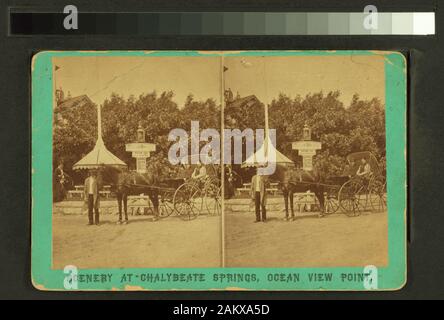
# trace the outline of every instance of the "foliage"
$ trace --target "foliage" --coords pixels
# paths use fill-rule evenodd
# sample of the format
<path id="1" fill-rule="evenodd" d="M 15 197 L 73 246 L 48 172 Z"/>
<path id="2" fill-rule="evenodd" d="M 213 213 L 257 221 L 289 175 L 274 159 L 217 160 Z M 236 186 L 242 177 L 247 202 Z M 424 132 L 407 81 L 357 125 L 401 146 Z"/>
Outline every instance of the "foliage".
<path id="1" fill-rule="evenodd" d="M 160 175 L 169 176 L 175 169 L 170 166 L 167 158 L 169 147 L 173 142 L 168 141 L 168 134 L 172 128 L 182 128 L 189 131 L 191 120 L 199 120 L 200 129 L 220 127 L 220 108 L 214 100 L 196 101 L 190 94 L 185 104 L 181 109 L 173 99 L 175 95 L 171 92 L 164 92 L 159 95 L 154 91 L 137 97 L 131 96 L 127 99 L 117 94 L 113 94 L 104 101 L 102 108 L 102 132 L 105 145 L 112 153 L 132 167 L 135 167 L 135 160 L 130 153 L 125 151 L 125 144 L 136 141 L 136 134 L 139 124 L 146 130 L 146 141 L 156 144 L 156 150 L 149 159 L 148 165 L 157 169 Z M 54 109 L 54 137 L 53 144 L 55 164 L 62 160 L 65 165 L 65 170 L 79 182 L 81 177 L 71 170 L 72 166 L 93 148 L 97 138 L 97 105 L 82 105 L 63 110 Z"/>
<path id="2" fill-rule="evenodd" d="M 339 100 L 340 91 L 326 93 L 321 92 L 309 94 L 303 98 L 299 96 L 293 99 L 283 94 L 272 101 L 269 109 L 270 127 L 277 129 L 277 148 L 298 163 L 302 162 L 296 151 L 291 149 L 291 142 L 301 140 L 303 127 L 306 123 L 312 130 L 312 140 L 322 141 L 322 148 L 315 157 L 314 164 L 325 176 L 336 176 L 341 174 L 344 169 L 346 162 L 345 157 L 351 153 L 361 151 L 371 151 L 378 160 L 384 161 L 385 157 L 385 107 L 379 99 L 361 100 L 358 95 L 354 95 L 350 105 L 346 106 Z"/>
<path id="3" fill-rule="evenodd" d="M 312 130 L 312 140 L 322 141 L 322 148 L 315 157 L 314 164 L 327 176 L 340 175 L 345 165 L 345 157 L 350 153 L 360 151 L 372 151 L 378 160 L 385 164 L 385 107 L 379 99 L 363 100 L 356 94 L 348 106 L 340 101 L 340 91 L 326 93 L 319 92 L 293 98 L 282 93 L 271 101 L 269 108 L 270 128 L 277 129 L 277 149 L 298 163 L 302 160 L 291 146 L 291 142 L 301 139 L 303 127 L 306 123 Z M 220 106 L 212 99 L 201 101 L 194 100 L 192 95 L 188 96 L 184 105 L 179 107 L 173 99 L 175 94 L 170 91 L 159 94 L 154 91 L 136 97 L 132 96 L 126 98 L 114 93 L 102 103 L 102 123 L 104 143 L 110 151 L 125 162 L 134 165 L 135 161 L 125 149 L 125 144 L 134 141 L 139 124 L 146 129 L 146 141 L 156 144 L 156 151 L 147 162 L 166 175 L 173 175 L 176 168 L 171 168 L 167 159 L 169 147 L 173 143 L 168 140 L 168 132 L 174 128 L 182 128 L 189 131 L 191 120 L 198 120 L 201 130 L 205 128 L 220 128 Z M 54 108 L 54 130 L 53 147 L 54 165 L 63 160 L 67 174 L 73 174 L 70 170 L 73 164 L 79 160 L 92 149 L 97 138 L 97 106 L 87 104 L 62 110 Z M 225 113 L 225 127 L 242 129 L 247 128 L 263 128 L 264 120 L 264 104 L 257 104 L 242 108 L 226 108 Z"/>
<path id="4" fill-rule="evenodd" d="M 292 147 L 292 142 L 301 139 L 305 123 L 312 129 L 312 140 L 322 142 L 322 148 L 314 158 L 314 164 L 325 176 L 334 176 L 341 175 L 345 167 L 347 155 L 354 152 L 363 151 L 372 151 L 378 160 L 385 161 L 385 107 L 379 99 L 361 100 L 358 95 L 354 95 L 352 100 L 347 107 L 340 101 L 340 91 L 329 92 L 326 94 L 322 92 L 308 94 L 304 97 L 297 95 L 294 99 L 282 93 L 271 101 L 269 108 L 269 118 L 270 128 L 276 129 L 277 135 L 277 149 L 301 166 L 302 159 Z M 229 110 L 229 122 L 226 121 L 226 126 L 231 127 L 238 124 L 240 129 L 262 127 L 264 116 L 263 106 L 256 106 L 256 110 Z"/>

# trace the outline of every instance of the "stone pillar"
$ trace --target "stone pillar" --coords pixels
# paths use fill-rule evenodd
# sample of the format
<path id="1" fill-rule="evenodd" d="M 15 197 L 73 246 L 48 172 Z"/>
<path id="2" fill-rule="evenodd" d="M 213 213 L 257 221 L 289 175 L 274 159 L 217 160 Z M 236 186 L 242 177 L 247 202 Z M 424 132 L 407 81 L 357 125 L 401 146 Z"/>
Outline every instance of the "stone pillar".
<path id="1" fill-rule="evenodd" d="M 136 159 L 136 171 L 139 173 L 146 173 L 147 159 L 150 157 L 150 153 L 156 150 L 156 145 L 154 144 L 145 142 L 145 130 L 139 125 L 137 132 L 137 138 L 135 143 L 130 143 L 126 144 L 126 151 L 132 152 L 132 157 Z"/>
<path id="2" fill-rule="evenodd" d="M 308 171 L 313 170 L 313 156 L 316 155 L 316 151 L 321 149 L 321 142 L 311 140 L 311 129 L 305 124 L 303 131 L 303 140 L 292 142 L 292 149 L 297 150 L 299 156 L 302 156 L 303 164 L 303 169 Z"/>

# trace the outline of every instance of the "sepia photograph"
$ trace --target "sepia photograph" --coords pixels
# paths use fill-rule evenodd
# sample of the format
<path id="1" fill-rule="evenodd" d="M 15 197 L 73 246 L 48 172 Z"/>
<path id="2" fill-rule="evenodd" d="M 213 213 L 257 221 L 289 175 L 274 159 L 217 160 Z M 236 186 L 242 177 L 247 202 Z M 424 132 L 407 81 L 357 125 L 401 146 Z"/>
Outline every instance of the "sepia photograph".
<path id="1" fill-rule="evenodd" d="M 202 163 L 192 154 L 193 122 L 202 130 L 221 127 L 221 86 L 219 74 L 220 61 L 218 57 L 124 57 L 92 56 L 88 57 L 66 57 L 53 59 L 55 95 L 53 113 L 53 268 L 62 269 L 67 265 L 74 265 L 79 268 L 198 268 L 220 267 L 222 262 L 221 231 L 221 170 L 217 161 Z M 179 162 L 169 161 L 169 149 L 175 142 L 190 148 L 188 154 L 177 155 Z M 171 130 L 190 135 L 178 142 Z"/>
<path id="2" fill-rule="evenodd" d="M 383 266 L 387 264 L 387 219 L 385 161 L 384 61 L 382 56 L 351 56 L 328 57 L 195 57 L 153 58 L 95 57 L 53 58 L 55 91 L 53 157 L 54 177 L 53 256 L 55 269 L 70 264 L 93 267 L 328 267 L 372 265 Z M 220 149 L 219 131 L 222 113 L 224 124 L 224 148 Z M 221 152 L 225 165 L 222 179 Z M 225 226 L 222 236 L 222 218 Z"/>
<path id="3" fill-rule="evenodd" d="M 440 138 L 444 135 L 442 61 L 438 21 L 444 21 L 437 1 L 404 0 L 400 7 L 381 0 L 374 3 L 337 1 L 258 1 L 189 1 L 183 2 L 98 0 L 94 1 L 4 0 L 3 65 L 2 164 L 3 228 L 0 234 L 2 270 L 0 297 L 24 299 L 139 299 L 153 301 L 150 316 L 157 307 L 169 317 L 204 318 L 251 315 L 275 318 L 289 317 L 284 301 L 306 300 L 434 298 L 443 292 L 440 228 L 444 220 L 439 194 L 441 148 Z"/>
<path id="4" fill-rule="evenodd" d="M 225 99 L 224 120 L 225 128 L 242 130 L 242 159 L 225 167 L 225 262 L 227 267 L 336 267 L 374 265 L 380 267 L 388 264 L 388 232 L 386 194 L 386 161 L 384 57 L 380 55 L 364 56 L 355 55 L 329 56 L 254 56 L 226 57 L 224 63 L 226 68 L 224 73 Z M 264 130 L 266 136 L 259 144 L 257 139 L 250 139 L 256 149 L 248 148 L 248 134 L 258 129 Z M 269 172 L 260 173 L 260 169 L 268 166 Z"/>
<path id="5" fill-rule="evenodd" d="M 37 288 L 86 289 L 101 288 L 105 290 L 248 289 L 292 290 L 393 288 L 405 280 L 406 191 L 405 96 L 406 67 L 404 57 L 398 53 L 357 51 L 256 51 L 132 52 L 42 52 L 33 61 L 34 154 L 33 271 Z"/>

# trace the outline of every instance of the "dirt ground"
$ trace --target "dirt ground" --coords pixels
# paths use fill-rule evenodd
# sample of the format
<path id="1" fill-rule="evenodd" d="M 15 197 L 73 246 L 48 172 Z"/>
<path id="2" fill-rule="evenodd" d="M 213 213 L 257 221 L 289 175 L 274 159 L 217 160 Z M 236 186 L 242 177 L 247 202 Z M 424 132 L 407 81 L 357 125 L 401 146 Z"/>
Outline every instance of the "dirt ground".
<path id="1" fill-rule="evenodd" d="M 69 264 L 82 268 L 162 268 L 221 267 L 221 231 L 220 216 L 200 216 L 195 220 L 185 222 L 175 216 L 153 222 L 149 216 L 131 216 L 129 225 L 116 225 L 117 215 L 101 215 L 101 226 L 87 226 L 87 217 L 83 215 L 69 215 L 55 214 L 53 218 L 53 268 L 60 269 Z M 374 265 L 379 266 L 387 265 L 388 258 L 387 237 L 387 212 L 366 213 L 358 217 L 351 218 L 341 214 L 337 214 L 322 218 L 312 215 L 299 216 L 296 221 L 288 222 L 282 220 L 282 214 L 270 214 L 267 223 L 253 223 L 254 215 L 250 213 L 226 213 L 225 218 L 225 266 L 230 267 L 329 267 Z"/>
<path id="2" fill-rule="evenodd" d="M 361 266 L 370 265 L 383 266 L 388 264 L 388 237 L 387 212 L 380 213 L 365 213 L 357 217 L 348 217 L 342 214 L 337 214 L 321 218 L 314 216 L 301 216 L 296 221 L 288 222 L 282 220 L 283 214 L 270 216 L 268 223 L 252 223 L 255 219 L 252 213 L 239 213 L 225 214 L 225 229 L 226 267 L 320 267 Z"/>
<path id="3" fill-rule="evenodd" d="M 149 216 L 131 216 L 129 225 L 116 225 L 117 215 L 101 215 L 102 224 L 98 226 L 87 226 L 87 217 L 83 215 L 53 215 L 53 269 L 61 269 L 67 265 L 74 265 L 80 268 L 132 268 L 217 267 L 221 266 L 221 237 L 220 216 L 201 216 L 191 221 L 184 221 L 176 217 L 171 217 L 153 222 Z"/>

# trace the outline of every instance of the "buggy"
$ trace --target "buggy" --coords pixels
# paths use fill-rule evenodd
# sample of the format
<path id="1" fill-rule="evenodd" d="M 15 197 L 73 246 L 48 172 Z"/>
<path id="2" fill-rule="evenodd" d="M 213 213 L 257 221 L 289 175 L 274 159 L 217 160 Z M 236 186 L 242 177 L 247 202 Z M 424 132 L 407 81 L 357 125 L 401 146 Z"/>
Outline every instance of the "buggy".
<path id="1" fill-rule="evenodd" d="M 327 192 L 326 191 L 325 213 L 328 214 L 334 213 L 340 209 L 349 216 L 356 216 L 365 211 L 381 211 L 385 210 L 387 206 L 386 193 L 386 183 L 385 172 L 373 154 L 368 151 L 363 151 L 350 154 L 346 157 L 348 164 L 343 175 L 331 178 L 330 183 L 326 186 Z M 370 167 L 370 172 L 364 175 L 357 175 L 362 158 Z"/>

